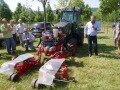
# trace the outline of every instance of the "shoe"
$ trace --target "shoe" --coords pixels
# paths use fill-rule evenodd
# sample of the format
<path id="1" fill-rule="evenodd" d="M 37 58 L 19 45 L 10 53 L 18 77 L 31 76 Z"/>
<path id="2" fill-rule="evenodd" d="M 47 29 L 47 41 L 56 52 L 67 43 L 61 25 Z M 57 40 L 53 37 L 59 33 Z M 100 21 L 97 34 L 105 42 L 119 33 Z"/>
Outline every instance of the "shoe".
<path id="1" fill-rule="evenodd" d="M 98 54 L 95 54 L 95 56 L 98 56 Z"/>
<path id="2" fill-rule="evenodd" d="M 91 55 L 93 54 L 89 54 L 89 57 L 93 56 Z"/>
<path id="3" fill-rule="evenodd" d="M 0 55 L 1 57 L 1 53 Z"/>
<path id="4" fill-rule="evenodd" d="M 15 54 L 15 51 L 13 51 L 12 54 Z"/>

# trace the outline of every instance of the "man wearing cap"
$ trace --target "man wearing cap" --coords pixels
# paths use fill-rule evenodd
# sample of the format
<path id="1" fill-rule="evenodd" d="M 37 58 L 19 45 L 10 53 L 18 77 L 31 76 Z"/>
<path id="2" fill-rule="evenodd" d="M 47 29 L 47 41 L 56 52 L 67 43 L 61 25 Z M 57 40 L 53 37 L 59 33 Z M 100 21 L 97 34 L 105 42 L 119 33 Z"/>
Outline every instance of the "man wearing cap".
<path id="1" fill-rule="evenodd" d="M 93 15 L 89 18 L 91 19 L 86 25 L 84 29 L 85 38 L 86 36 L 88 40 L 88 47 L 89 57 L 93 56 L 92 55 L 92 42 L 94 47 L 95 56 L 98 56 L 98 50 L 97 37 L 97 32 L 101 30 L 100 24 L 98 22 L 97 23 L 95 19 L 97 18 Z"/>
<path id="2" fill-rule="evenodd" d="M 20 40 L 20 43 L 23 47 L 22 37 L 23 32 L 24 34 L 24 28 L 26 28 L 26 24 L 23 23 L 21 18 L 20 20 L 19 18 L 18 23 L 20 23 L 16 26 L 17 34 L 18 35 Z"/>
<path id="3" fill-rule="evenodd" d="M 15 51 L 15 44 L 12 34 L 12 28 L 11 27 L 7 22 L 6 18 L 3 18 L 2 21 L 3 25 L 2 23 L 1 30 L 2 34 L 3 32 L 3 37 L 6 43 L 7 50 L 8 54 L 14 53 Z"/>

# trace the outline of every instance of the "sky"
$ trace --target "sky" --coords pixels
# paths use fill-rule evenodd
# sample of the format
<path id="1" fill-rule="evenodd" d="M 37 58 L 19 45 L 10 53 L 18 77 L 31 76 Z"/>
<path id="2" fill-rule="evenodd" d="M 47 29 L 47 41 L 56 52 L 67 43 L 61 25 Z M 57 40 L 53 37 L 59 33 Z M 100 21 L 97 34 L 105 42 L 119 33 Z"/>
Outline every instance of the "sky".
<path id="1" fill-rule="evenodd" d="M 34 0 L 4 0 L 9 6 L 12 11 L 14 12 L 17 6 L 18 1 L 19 2 L 23 5 L 28 5 L 26 6 L 30 7 L 34 10 L 37 10 L 39 6 L 40 8 L 40 10 L 43 11 L 43 7 L 40 1 L 39 3 L 37 0 L 32 1 Z M 84 4 L 87 4 L 91 7 L 99 7 L 99 0 L 82 0 L 86 3 Z M 55 10 L 55 6 L 58 5 L 58 1 L 56 0 L 48 0 L 50 3 L 52 9 Z M 27 4 L 26 3 L 27 1 Z"/>

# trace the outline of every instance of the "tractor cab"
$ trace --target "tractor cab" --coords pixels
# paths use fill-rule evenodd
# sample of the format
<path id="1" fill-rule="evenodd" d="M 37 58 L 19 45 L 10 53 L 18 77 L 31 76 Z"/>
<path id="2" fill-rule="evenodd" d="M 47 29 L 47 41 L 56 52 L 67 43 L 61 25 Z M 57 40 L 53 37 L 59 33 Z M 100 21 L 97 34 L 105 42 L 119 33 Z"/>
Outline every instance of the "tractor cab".
<path id="1" fill-rule="evenodd" d="M 79 17 L 81 13 L 80 9 L 74 8 L 72 9 L 66 8 L 62 10 L 62 13 L 61 22 L 65 22 L 74 23 L 79 23 Z"/>
<path id="2" fill-rule="evenodd" d="M 84 30 L 85 29 L 81 28 L 80 23 L 80 15 L 82 14 L 82 10 L 79 8 L 73 7 L 75 8 L 66 8 L 62 9 L 61 15 L 60 22 L 59 21 L 56 25 L 55 23 L 55 27 L 60 28 L 64 28 L 65 31 L 63 32 L 67 32 L 68 39 L 69 38 L 72 36 L 72 38 L 75 38 L 76 39 L 78 44 L 81 45 L 83 44 L 84 36 Z M 58 13 L 58 12 L 59 11 L 55 12 Z M 66 27 L 67 25 L 67 29 Z"/>

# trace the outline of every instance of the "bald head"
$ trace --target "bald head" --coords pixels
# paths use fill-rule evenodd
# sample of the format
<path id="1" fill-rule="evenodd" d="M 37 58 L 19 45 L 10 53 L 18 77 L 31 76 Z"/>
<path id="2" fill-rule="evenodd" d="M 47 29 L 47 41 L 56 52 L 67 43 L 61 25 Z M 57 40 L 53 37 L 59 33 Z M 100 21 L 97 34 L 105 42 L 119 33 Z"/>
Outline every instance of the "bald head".
<path id="1" fill-rule="evenodd" d="M 10 25 L 14 25 L 14 20 L 10 20 Z"/>
<path id="2" fill-rule="evenodd" d="M 22 19 L 19 19 L 18 22 L 20 24 L 22 24 Z"/>
<path id="3" fill-rule="evenodd" d="M 90 17 L 91 21 L 91 22 L 95 22 L 96 18 L 97 17 L 93 15 Z"/>
<path id="4" fill-rule="evenodd" d="M 28 33 L 28 29 L 26 28 L 24 28 L 24 33 L 27 34 Z"/>

